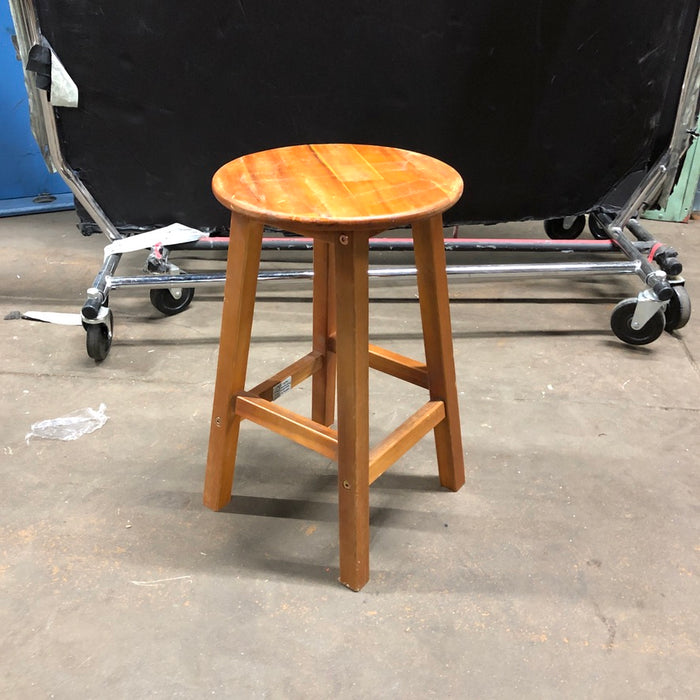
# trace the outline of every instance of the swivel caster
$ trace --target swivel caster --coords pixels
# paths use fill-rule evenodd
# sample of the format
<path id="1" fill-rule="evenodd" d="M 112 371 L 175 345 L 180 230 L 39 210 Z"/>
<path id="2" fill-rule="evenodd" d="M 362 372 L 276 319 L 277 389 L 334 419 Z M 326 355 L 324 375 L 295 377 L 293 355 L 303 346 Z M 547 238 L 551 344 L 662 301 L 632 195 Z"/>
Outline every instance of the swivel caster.
<path id="1" fill-rule="evenodd" d="M 111 310 L 104 306 L 97 319 L 88 322 L 83 318 L 83 325 L 86 331 L 86 350 L 89 357 L 97 362 L 103 361 L 108 355 L 111 347 L 113 335 L 113 315 Z"/>
<path id="2" fill-rule="evenodd" d="M 557 218 L 545 220 L 544 225 L 545 232 L 549 238 L 557 240 L 566 240 L 578 238 L 584 229 L 586 223 L 586 219 L 585 215 L 572 216 L 561 218 Z"/>
<path id="3" fill-rule="evenodd" d="M 669 332 L 683 328 L 689 321 L 691 314 L 691 304 L 689 295 L 685 288 L 682 284 L 672 285 L 673 294 L 669 300 L 665 312 L 665 330 Z"/>
<path id="4" fill-rule="evenodd" d="M 168 316 L 175 315 L 185 310 L 190 304 L 194 296 L 195 291 L 194 288 L 179 288 L 175 289 L 161 288 L 155 288 L 150 290 L 150 299 L 153 306 L 162 313 Z"/>
<path id="5" fill-rule="evenodd" d="M 595 239 L 602 240 L 609 240 L 609 236 L 606 229 L 599 221 L 594 214 L 589 214 L 588 219 L 588 227 L 590 232 Z"/>
<path id="6" fill-rule="evenodd" d="M 629 298 L 618 303 L 613 310 L 611 316 L 611 329 L 618 338 L 624 342 L 633 345 L 646 345 L 658 339 L 664 331 L 666 323 L 663 310 L 659 307 L 638 329 L 633 321 L 638 304 L 638 298 Z"/>

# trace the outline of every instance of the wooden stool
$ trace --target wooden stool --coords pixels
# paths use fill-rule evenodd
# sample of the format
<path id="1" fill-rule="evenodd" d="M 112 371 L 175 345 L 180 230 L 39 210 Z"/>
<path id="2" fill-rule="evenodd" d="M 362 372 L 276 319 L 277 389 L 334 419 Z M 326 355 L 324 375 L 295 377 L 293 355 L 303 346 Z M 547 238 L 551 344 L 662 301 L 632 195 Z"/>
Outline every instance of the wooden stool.
<path id="1" fill-rule="evenodd" d="M 455 170 L 434 158 L 394 148 L 360 145 L 328 144 L 285 147 L 241 157 L 223 166 L 213 177 L 213 193 L 232 213 L 219 354 L 203 503 L 216 511 L 227 505 L 231 495 L 240 422 L 246 418 L 338 462 L 340 581 L 355 591 L 361 589 L 369 577 L 369 485 L 433 428 L 435 437 L 440 484 L 456 492 L 464 483 L 464 467 L 452 341 L 441 213 L 454 204 L 462 194 L 462 180 Z M 312 352 L 247 392 L 245 384 L 263 229 L 264 223 L 314 238 L 314 259 Z M 385 230 L 412 224 L 426 364 L 368 344 L 368 266 L 369 238 Z M 429 390 L 430 400 L 381 443 L 369 450 L 368 371 L 370 367 Z M 277 397 L 310 376 L 312 380 L 312 416 L 310 420 L 273 403 Z M 334 422 L 336 378 L 337 382 L 337 430 L 328 427 Z"/>

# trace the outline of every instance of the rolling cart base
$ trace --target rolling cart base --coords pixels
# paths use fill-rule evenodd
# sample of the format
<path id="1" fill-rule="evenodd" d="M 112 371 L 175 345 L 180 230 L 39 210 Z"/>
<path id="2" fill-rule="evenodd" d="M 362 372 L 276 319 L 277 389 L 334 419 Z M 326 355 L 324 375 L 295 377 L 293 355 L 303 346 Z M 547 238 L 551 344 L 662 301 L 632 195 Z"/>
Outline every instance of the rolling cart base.
<path id="1" fill-rule="evenodd" d="M 664 332 L 682 328 L 690 317 L 690 300 L 680 274 L 682 269 L 677 252 L 654 240 L 635 218 L 654 205 L 663 206 L 673 186 L 683 156 L 695 134 L 700 77 L 698 46 L 700 39 L 700 20 L 696 18 L 695 32 L 686 68 L 672 136 L 668 148 L 651 168 L 622 207 L 600 202 L 589 215 L 588 224 L 596 241 L 582 242 L 573 240 L 586 226 L 583 214 L 545 221 L 545 230 L 552 240 L 532 241 L 446 238 L 446 250 L 513 250 L 573 252 L 614 252 L 627 258 L 620 262 L 561 263 L 448 266 L 448 274 L 472 278 L 488 276 L 520 276 L 541 277 L 567 275 L 583 276 L 636 274 L 645 286 L 636 297 L 620 301 L 611 315 L 611 330 L 624 342 L 636 345 L 650 343 Z M 79 92 L 40 30 L 34 0 L 10 0 L 30 101 L 33 130 L 49 164 L 62 175 L 77 200 L 112 244 L 125 239 L 75 172 L 64 160 L 53 107 L 77 107 Z M 168 316 L 184 311 L 192 301 L 195 287 L 223 283 L 224 273 L 188 274 L 170 262 L 167 237 L 157 242 L 158 234 L 149 231 L 148 251 L 144 276 L 121 277 L 116 274 L 123 252 L 106 251 L 105 259 L 89 290 L 82 311 L 88 356 L 100 362 L 108 356 L 113 338 L 113 315 L 109 303 L 111 291 L 128 286 L 149 287 L 152 305 Z M 205 250 L 225 249 L 228 240 L 193 233 L 189 242 L 172 244 L 172 249 Z M 280 250 L 308 250 L 312 242 L 297 238 L 267 239 L 264 248 Z M 408 250 L 411 242 L 401 239 L 379 239 L 372 241 L 374 250 Z M 310 277 L 312 271 L 274 271 L 261 273 L 260 280 Z M 416 271 L 412 268 L 372 269 L 372 276 L 412 275 Z"/>

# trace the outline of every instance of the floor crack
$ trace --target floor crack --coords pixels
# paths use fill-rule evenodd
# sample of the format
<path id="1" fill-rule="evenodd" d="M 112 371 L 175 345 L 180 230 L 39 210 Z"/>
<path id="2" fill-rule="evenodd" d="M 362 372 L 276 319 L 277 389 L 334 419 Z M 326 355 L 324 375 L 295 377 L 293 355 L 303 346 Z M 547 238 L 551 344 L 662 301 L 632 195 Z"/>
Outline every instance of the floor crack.
<path id="1" fill-rule="evenodd" d="M 700 376 L 700 368 L 698 364 L 690 350 L 684 338 L 680 337 L 679 341 L 690 364 L 695 373 Z"/>
<path id="2" fill-rule="evenodd" d="M 608 637 L 605 645 L 608 652 L 612 652 L 614 645 L 616 634 L 616 623 L 614 618 L 603 615 L 599 605 L 594 601 L 594 609 L 596 616 L 605 626 L 608 633 Z"/>

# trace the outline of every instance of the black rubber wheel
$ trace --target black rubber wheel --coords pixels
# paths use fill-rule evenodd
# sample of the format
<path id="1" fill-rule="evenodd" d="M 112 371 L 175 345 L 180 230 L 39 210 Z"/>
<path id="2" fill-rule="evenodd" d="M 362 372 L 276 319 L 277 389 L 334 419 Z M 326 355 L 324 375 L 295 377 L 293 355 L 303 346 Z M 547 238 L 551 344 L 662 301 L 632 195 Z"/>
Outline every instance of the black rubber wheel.
<path id="1" fill-rule="evenodd" d="M 684 286 L 680 285 L 672 286 L 673 294 L 669 300 L 665 312 L 665 330 L 669 332 L 683 328 L 689 321 L 691 314 L 691 303 L 689 295 Z"/>
<path id="2" fill-rule="evenodd" d="M 595 239 L 604 240 L 609 240 L 610 238 L 602 224 L 601 225 L 594 215 L 589 215 L 588 220 L 588 228 L 592 235 Z"/>
<path id="3" fill-rule="evenodd" d="M 611 314 L 611 329 L 618 338 L 624 342 L 633 345 L 643 345 L 651 343 L 660 337 L 664 330 L 666 322 L 663 311 L 659 310 L 652 316 L 642 328 L 637 330 L 632 328 L 631 324 L 637 304 L 637 298 L 630 298 L 622 301 L 616 305 Z"/>
<path id="4" fill-rule="evenodd" d="M 194 296 L 195 291 L 194 288 L 181 288 L 179 298 L 174 296 L 170 289 L 164 288 L 150 289 L 150 301 L 157 310 L 166 315 L 175 315 L 185 310 L 190 304 Z"/>
<path id="5" fill-rule="evenodd" d="M 88 356 L 97 362 L 103 361 L 108 356 L 112 342 L 112 314 L 110 310 L 109 314 L 108 323 L 88 324 L 84 324 L 86 332 L 86 348 Z"/>
<path id="6" fill-rule="evenodd" d="M 566 227 L 567 219 L 563 218 L 557 218 L 545 220 L 544 225 L 545 232 L 549 238 L 556 240 L 566 240 L 578 238 L 585 228 L 586 220 L 585 215 L 578 215 L 568 227 Z"/>

